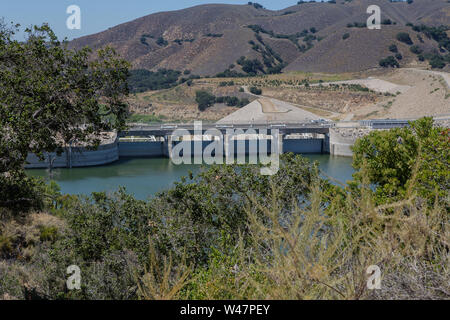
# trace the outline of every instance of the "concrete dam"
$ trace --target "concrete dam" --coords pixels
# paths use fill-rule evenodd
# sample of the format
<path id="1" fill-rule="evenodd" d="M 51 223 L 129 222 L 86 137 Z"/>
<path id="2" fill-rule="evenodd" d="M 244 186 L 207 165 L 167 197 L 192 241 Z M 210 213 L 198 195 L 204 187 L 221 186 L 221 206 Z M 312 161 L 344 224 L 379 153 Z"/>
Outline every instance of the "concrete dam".
<path id="1" fill-rule="evenodd" d="M 34 154 L 28 154 L 26 168 L 65 168 L 95 166 L 110 164 L 118 160 L 122 157 L 164 157 L 171 158 L 174 150 L 179 143 L 184 142 L 194 157 L 201 156 L 206 149 L 215 144 L 215 152 L 222 154 L 226 157 L 259 154 L 262 150 L 270 153 L 274 147 L 279 154 L 285 153 L 304 154 L 327 154 L 339 156 L 352 156 L 351 148 L 357 139 L 368 134 L 373 130 L 408 126 L 408 120 L 386 120 L 382 122 L 373 120 L 346 124 L 315 121 L 302 123 L 242 124 L 203 124 L 200 128 L 194 124 L 184 124 L 132 125 L 127 132 L 120 132 L 94 150 L 89 150 L 83 147 L 74 146 L 64 148 L 63 154 L 47 153 L 43 161 L 39 160 Z"/>
<path id="2" fill-rule="evenodd" d="M 104 165 L 112 163 L 123 157 L 164 157 L 171 158 L 174 148 L 183 141 L 189 141 L 191 153 L 194 157 L 201 156 L 206 148 L 212 144 L 217 144 L 215 151 L 226 156 L 251 155 L 259 153 L 263 149 L 271 153 L 273 140 L 277 139 L 277 152 L 282 153 L 330 153 L 329 138 L 329 128 L 322 124 L 304 124 L 288 125 L 284 124 L 258 125 L 253 124 L 245 125 L 211 125 L 204 125 L 199 129 L 193 125 L 145 125 L 133 126 L 126 132 L 120 132 L 110 142 L 101 144 L 97 150 L 89 150 L 84 147 L 65 147 L 61 155 L 54 153 L 46 153 L 43 162 L 34 154 L 28 154 L 26 168 L 68 168 Z M 258 134 L 263 130 L 265 134 Z"/>

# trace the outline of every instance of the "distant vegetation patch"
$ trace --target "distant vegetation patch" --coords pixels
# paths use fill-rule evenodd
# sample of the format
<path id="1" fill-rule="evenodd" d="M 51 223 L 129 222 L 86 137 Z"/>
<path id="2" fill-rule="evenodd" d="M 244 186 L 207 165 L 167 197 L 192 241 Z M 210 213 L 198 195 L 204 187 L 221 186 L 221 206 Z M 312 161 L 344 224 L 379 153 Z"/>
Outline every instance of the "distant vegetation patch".
<path id="1" fill-rule="evenodd" d="M 156 72 L 149 71 L 144 69 L 139 69 L 130 71 L 130 76 L 128 80 L 128 84 L 132 93 L 142 92 L 150 90 L 154 90 L 167 89 L 177 84 L 177 82 L 182 72 L 178 71 L 165 69 L 160 69 Z"/>
<path id="2" fill-rule="evenodd" d="M 229 69 L 224 70 L 226 71 L 221 72 L 216 75 L 217 78 L 231 78 L 246 77 L 250 75 L 246 74 Z"/>
<path id="3" fill-rule="evenodd" d="M 208 108 L 212 106 L 216 103 L 223 103 L 229 106 L 233 106 L 242 107 L 250 103 L 249 99 L 245 98 L 240 99 L 235 96 L 221 96 L 217 97 L 211 93 L 205 90 L 197 90 L 196 93 L 196 101 L 198 104 L 198 108 L 200 111 L 204 111 Z"/>
<path id="4" fill-rule="evenodd" d="M 204 36 L 209 37 L 218 38 L 223 36 L 223 34 L 209 33 Z"/>
<path id="5" fill-rule="evenodd" d="M 235 82 L 233 81 L 224 81 L 219 83 L 219 87 L 232 86 L 236 85 L 235 84 Z"/>
<path id="6" fill-rule="evenodd" d="M 133 123 L 162 123 L 165 117 L 163 116 L 158 116 L 154 114 L 131 114 L 129 118 L 128 117 L 128 122 Z"/>
<path id="7" fill-rule="evenodd" d="M 414 45 L 410 47 L 410 51 L 415 54 L 420 54 L 424 51 L 417 45 Z"/>
<path id="8" fill-rule="evenodd" d="M 262 61 L 258 59 L 249 59 L 243 56 L 235 62 L 242 67 L 241 68 L 244 73 L 233 70 L 234 66 L 216 75 L 218 77 L 238 77 L 255 76 L 259 74 L 280 74 L 286 65 L 281 56 L 269 45 L 265 42 L 261 35 L 262 34 L 268 34 L 271 38 L 282 39 L 286 39 L 292 42 L 300 52 L 305 52 L 313 47 L 313 40 L 321 41 L 322 37 L 317 37 L 314 35 L 318 30 L 314 27 L 302 31 L 295 34 L 278 34 L 266 29 L 259 25 L 248 25 L 247 27 L 255 33 L 255 40 L 250 40 L 249 43 L 254 51 L 255 51 L 261 55 Z M 304 44 L 299 44 L 299 38 L 303 38 Z"/>
<path id="9" fill-rule="evenodd" d="M 243 71 L 251 75 L 255 75 L 260 71 L 264 73 L 265 73 L 263 64 L 257 59 L 247 59 L 246 57 L 242 56 L 238 61 L 237 59 L 237 64 L 241 66 Z"/>
<path id="10" fill-rule="evenodd" d="M 147 43 L 147 38 L 155 38 L 152 35 L 148 34 L 143 34 L 140 39 L 140 42 L 145 45 L 148 46 L 149 46 L 148 41 Z"/>
<path id="11" fill-rule="evenodd" d="M 404 32 L 399 32 L 396 37 L 398 41 L 402 42 L 409 45 L 413 45 L 413 42 L 410 37 L 408 33 Z"/>
<path id="12" fill-rule="evenodd" d="M 215 102 L 216 103 L 224 103 L 228 106 L 231 106 L 242 107 L 250 103 L 249 99 L 248 98 L 244 98 L 240 99 L 238 97 L 234 96 L 219 96 L 221 97 L 216 97 Z"/>
<path id="13" fill-rule="evenodd" d="M 128 84 L 132 93 L 136 93 L 143 92 L 150 90 L 155 90 L 168 89 L 180 84 L 186 83 L 189 87 L 194 79 L 199 79 L 200 76 L 192 74 L 190 70 L 185 70 L 182 74 L 182 72 L 176 70 L 166 69 L 162 68 L 155 72 L 144 69 L 131 70 L 130 75 L 128 80 Z M 181 76 L 184 75 L 185 77 Z"/>
<path id="14" fill-rule="evenodd" d="M 442 25 L 438 27 L 432 27 L 424 25 L 412 25 L 412 30 L 416 31 L 417 32 L 423 33 L 427 38 L 435 40 L 439 45 L 440 47 L 446 49 L 444 50 L 450 51 L 450 39 L 448 36 L 447 31 L 449 31 L 450 30 L 450 26 L 446 26 Z"/>
<path id="15" fill-rule="evenodd" d="M 395 25 L 398 23 L 391 21 L 393 20 L 387 19 L 383 19 L 381 22 L 382 25 Z"/>
<path id="16" fill-rule="evenodd" d="M 375 92 L 366 87 L 359 84 L 343 84 L 342 86 L 352 91 L 363 92 L 369 92 L 373 93 Z"/>
<path id="17" fill-rule="evenodd" d="M 391 44 L 389 47 L 389 51 L 394 52 L 392 53 L 396 53 L 398 52 L 398 48 L 395 44 Z"/>
<path id="18" fill-rule="evenodd" d="M 428 61 L 431 67 L 434 68 L 440 69 L 444 68 L 447 64 L 450 64 L 450 54 L 443 56 L 437 53 L 425 53 L 427 54 L 422 54 L 418 55 L 419 60 L 422 61 Z"/>
<path id="19" fill-rule="evenodd" d="M 423 53 L 423 49 L 416 45 L 412 46 L 410 49 L 412 53 L 415 53 L 420 61 L 428 61 L 432 68 L 444 68 L 448 64 L 450 64 L 450 39 L 447 33 L 448 30 L 450 30 L 450 26 L 446 26 L 442 25 L 437 27 L 431 27 L 424 25 L 414 25 L 410 23 L 408 24 L 412 29 L 412 30 L 423 34 L 429 39 L 436 41 L 438 43 L 439 51 L 435 50 Z M 422 39 L 419 34 L 419 41 Z"/>
<path id="20" fill-rule="evenodd" d="M 204 90 L 200 90 L 196 91 L 196 99 L 195 99 L 198 104 L 198 109 L 201 111 L 205 111 L 207 108 L 212 106 L 215 102 L 215 96 L 209 92 Z"/>
<path id="21" fill-rule="evenodd" d="M 352 22 L 354 23 L 349 23 L 347 24 L 347 28 L 365 28 L 367 27 L 367 23 L 365 22 Z"/>
<path id="22" fill-rule="evenodd" d="M 255 37 L 259 44 L 257 44 L 252 40 L 248 43 L 252 45 L 252 49 L 260 53 L 263 60 L 263 65 L 267 68 L 266 72 L 262 73 L 275 74 L 281 73 L 281 71 L 286 65 L 280 55 L 272 49 L 272 47 L 266 43 L 264 41 L 259 33 L 255 32 Z"/>
<path id="23" fill-rule="evenodd" d="M 189 42 L 191 43 L 195 41 L 194 37 L 193 39 L 177 39 L 173 40 L 173 42 L 178 44 L 181 45 L 184 43 L 182 42 Z"/>
<path id="24" fill-rule="evenodd" d="M 257 9 L 265 9 L 264 6 L 258 3 L 254 2 L 248 2 L 248 5 L 252 6 Z"/>
<path id="25" fill-rule="evenodd" d="M 227 77 L 251 77 L 256 76 L 260 73 L 265 74 L 279 74 L 286 65 L 286 64 L 278 53 L 277 53 L 268 45 L 264 43 L 261 38 L 260 42 L 261 45 L 255 43 L 253 40 L 249 41 L 253 49 L 261 54 L 263 62 L 257 59 L 249 59 L 245 56 L 241 56 L 236 62 L 237 65 L 239 65 L 244 73 L 232 70 L 235 66 L 234 64 L 230 65 L 228 69 L 223 72 L 217 74 L 216 77 L 222 78 Z"/>
<path id="26" fill-rule="evenodd" d="M 164 36 L 161 36 L 156 40 L 156 44 L 160 46 L 166 46 L 168 45 L 168 41 L 167 41 L 162 37 Z"/>
<path id="27" fill-rule="evenodd" d="M 250 87 L 250 89 L 249 89 L 252 94 L 261 95 L 262 93 L 262 89 L 261 89 L 257 87 L 253 86 L 254 87 Z"/>
<path id="28" fill-rule="evenodd" d="M 390 56 L 388 57 L 383 59 L 379 61 L 379 65 L 382 67 L 388 68 L 389 67 L 400 67 L 399 63 L 394 56 Z"/>
<path id="29" fill-rule="evenodd" d="M 317 33 L 318 30 L 314 27 L 311 27 L 309 30 L 305 28 L 302 32 L 298 32 L 294 34 L 278 34 L 270 30 L 265 30 L 262 26 L 258 25 L 248 25 L 247 27 L 253 30 L 258 37 L 260 32 L 268 35 L 273 38 L 290 40 L 301 52 L 305 52 L 313 47 L 313 41 L 318 40 L 316 36 L 311 35 Z M 303 38 L 303 42 L 306 44 L 299 44 L 298 39 Z M 308 33 L 311 32 L 311 34 Z"/>

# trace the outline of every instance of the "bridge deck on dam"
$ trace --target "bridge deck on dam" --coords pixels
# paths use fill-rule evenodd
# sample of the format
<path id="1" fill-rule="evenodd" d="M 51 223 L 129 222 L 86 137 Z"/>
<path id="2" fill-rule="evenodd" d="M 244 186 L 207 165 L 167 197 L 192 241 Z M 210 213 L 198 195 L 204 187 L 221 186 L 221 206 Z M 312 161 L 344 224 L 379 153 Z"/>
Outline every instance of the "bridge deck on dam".
<path id="1" fill-rule="evenodd" d="M 192 124 L 155 125 L 144 125 L 132 126 L 126 131 L 120 133 L 119 136 L 165 136 L 174 134 L 174 131 L 178 130 L 179 131 L 184 130 L 190 134 L 205 134 L 206 131 L 216 130 L 222 134 L 226 134 L 228 132 L 242 130 L 246 132 L 254 130 L 259 133 L 261 131 L 265 131 L 269 134 L 276 129 L 281 134 L 306 133 L 327 134 L 331 125 L 330 123 L 313 124 L 311 123 L 286 123 L 258 124 L 250 123 L 248 124 L 203 124 L 199 126 Z"/>

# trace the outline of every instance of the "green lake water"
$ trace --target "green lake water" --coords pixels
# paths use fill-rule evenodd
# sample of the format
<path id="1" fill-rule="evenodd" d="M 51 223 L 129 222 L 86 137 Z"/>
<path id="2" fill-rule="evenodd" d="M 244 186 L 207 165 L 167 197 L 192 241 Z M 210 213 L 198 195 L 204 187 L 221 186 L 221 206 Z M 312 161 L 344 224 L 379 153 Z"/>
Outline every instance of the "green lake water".
<path id="1" fill-rule="evenodd" d="M 200 170 L 200 165 L 175 165 L 167 158 L 132 158 L 128 159 L 122 159 L 115 163 L 106 166 L 66 169 L 54 169 L 50 176 L 47 170 L 40 169 L 26 170 L 30 176 L 41 177 L 47 180 L 51 179 L 57 182 L 61 188 L 61 193 L 68 194 L 89 195 L 90 193 L 103 191 L 110 192 L 116 191 L 121 186 L 125 187 L 128 193 L 132 194 L 139 199 L 145 199 L 172 186 L 174 182 L 179 181 L 182 176 L 187 176 L 191 170 L 194 174 Z M 335 157 L 328 155 L 303 155 L 308 159 L 320 162 L 320 169 L 329 176 L 339 181 L 344 182 L 350 179 L 354 171 L 351 165 L 352 159 L 345 157 Z"/>

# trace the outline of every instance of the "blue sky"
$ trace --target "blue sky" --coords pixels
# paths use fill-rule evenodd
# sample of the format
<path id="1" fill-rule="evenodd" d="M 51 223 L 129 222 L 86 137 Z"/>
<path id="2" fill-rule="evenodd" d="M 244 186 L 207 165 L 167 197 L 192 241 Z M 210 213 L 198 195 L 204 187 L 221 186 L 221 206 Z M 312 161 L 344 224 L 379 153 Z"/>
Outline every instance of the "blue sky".
<path id="1" fill-rule="evenodd" d="M 20 23 L 24 27 L 45 22 L 49 23 L 60 39 L 66 38 L 70 39 L 102 31 L 108 28 L 155 12 L 176 10 L 202 4 L 211 3 L 245 4 L 249 1 L 239 0 L 223 0 L 219 1 L 207 0 L 164 0 L 160 1 L 154 0 L 37 0 L 2 0 L 0 3 L 0 18 L 2 17 L 8 22 Z M 69 15 L 65 13 L 68 5 L 78 5 L 81 10 L 81 30 L 69 30 L 66 26 L 66 21 Z M 255 0 L 270 10 L 279 10 L 296 4 L 297 0 Z"/>

